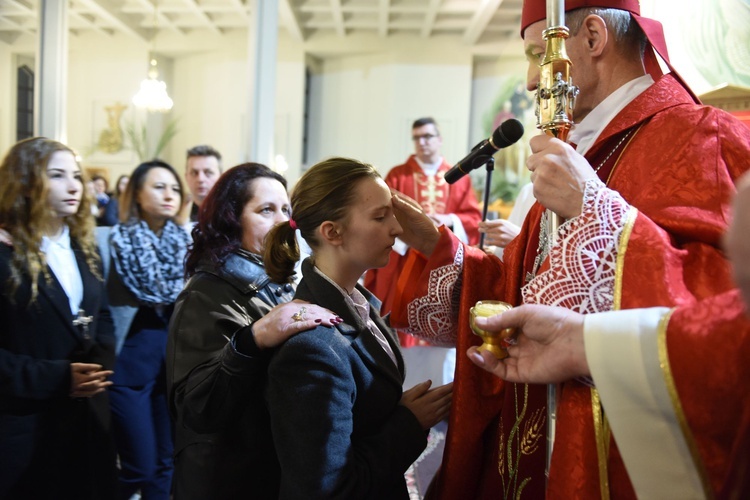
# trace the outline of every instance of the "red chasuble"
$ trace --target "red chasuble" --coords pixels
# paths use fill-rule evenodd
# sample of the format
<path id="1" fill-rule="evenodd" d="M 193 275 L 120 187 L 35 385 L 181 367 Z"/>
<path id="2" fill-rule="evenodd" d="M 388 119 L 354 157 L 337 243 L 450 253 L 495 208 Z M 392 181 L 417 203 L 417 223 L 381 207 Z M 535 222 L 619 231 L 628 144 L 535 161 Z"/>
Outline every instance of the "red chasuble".
<path id="1" fill-rule="evenodd" d="M 659 330 L 660 362 L 677 418 L 708 497 L 724 491 L 720 498 L 747 498 L 750 493 L 750 483 L 747 476 L 750 469 L 750 434 L 750 329 L 750 322 L 738 290 L 733 290 L 710 298 L 676 308 Z"/>
<path id="2" fill-rule="evenodd" d="M 477 244 L 479 239 L 478 224 L 481 220 L 481 213 L 471 183 L 470 177 L 466 176 L 452 185 L 445 182 L 444 175 L 451 167 L 443 160 L 435 175 L 426 175 L 412 154 L 405 164 L 394 167 L 384 179 L 388 186 L 416 200 L 428 214 L 454 214 L 460 219 L 469 239 L 468 243 L 472 245 Z M 387 267 L 371 270 L 365 275 L 364 286 L 382 301 L 381 314 L 385 315 L 391 311 L 396 282 L 405 262 L 406 257 L 392 251 Z M 409 347 L 416 345 L 431 345 L 412 336 L 399 333 L 402 346 Z"/>
<path id="3" fill-rule="evenodd" d="M 719 245 L 727 224 L 735 180 L 744 172 L 750 155 L 750 131 L 723 111 L 694 104 L 688 92 L 667 74 L 624 108 L 602 133 L 586 156 L 608 189 L 598 181 L 587 182 L 582 215 L 564 223 L 550 255 L 539 269 L 535 269 L 543 208 L 536 204 L 526 218 L 520 235 L 505 249 L 505 262 L 461 244 L 446 230 L 429 260 L 412 251 L 402 273 L 391 319 L 393 325 L 441 342 L 455 341 L 458 352 L 452 411 L 442 467 L 433 487 L 431 498 L 561 498 L 634 498 L 634 493 L 595 390 L 586 379 L 560 384 L 556 436 L 548 486 L 544 476 L 546 437 L 546 386 L 506 384 L 474 366 L 464 354 L 468 346 L 480 343 L 469 328 L 468 309 L 479 299 L 499 299 L 513 304 L 538 303 L 563 306 L 584 313 L 653 306 L 685 306 L 731 291 L 730 267 Z M 669 345 L 680 341 L 677 327 Z"/>

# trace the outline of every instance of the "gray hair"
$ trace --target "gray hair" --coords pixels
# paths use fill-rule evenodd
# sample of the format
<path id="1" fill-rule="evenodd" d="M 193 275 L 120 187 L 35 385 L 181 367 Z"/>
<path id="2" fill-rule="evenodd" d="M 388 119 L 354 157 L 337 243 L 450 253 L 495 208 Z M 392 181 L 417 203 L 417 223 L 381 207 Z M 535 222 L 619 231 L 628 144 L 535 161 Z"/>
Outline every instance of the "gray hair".
<path id="1" fill-rule="evenodd" d="M 576 35 L 582 26 L 586 17 L 590 15 L 597 15 L 602 18 L 613 36 L 616 45 L 621 52 L 628 53 L 637 47 L 637 52 L 642 59 L 648 39 L 645 34 L 632 16 L 630 12 L 624 10 L 593 7 L 576 9 L 571 11 L 566 14 L 566 23 L 572 37 Z"/>

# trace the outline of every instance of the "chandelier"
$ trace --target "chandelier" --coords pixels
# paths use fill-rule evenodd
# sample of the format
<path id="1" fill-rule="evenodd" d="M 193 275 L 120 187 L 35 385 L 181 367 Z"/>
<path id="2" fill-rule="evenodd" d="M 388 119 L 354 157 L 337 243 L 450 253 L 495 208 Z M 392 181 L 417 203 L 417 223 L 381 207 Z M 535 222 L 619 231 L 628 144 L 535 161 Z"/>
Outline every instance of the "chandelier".
<path id="1" fill-rule="evenodd" d="M 169 96 L 167 92 L 166 83 L 158 79 L 158 68 L 156 59 L 151 56 L 148 74 L 148 78 L 141 81 L 140 87 L 138 92 L 132 99 L 133 104 L 138 108 L 146 109 L 151 112 L 167 112 L 173 108 L 173 101 Z"/>
<path id="2" fill-rule="evenodd" d="M 167 93 L 166 82 L 159 80 L 159 76 L 157 62 L 155 56 L 155 41 L 158 25 L 158 0 L 154 6 L 154 17 L 153 30 L 151 40 L 151 51 L 149 55 L 149 67 L 146 79 L 142 80 L 139 90 L 132 99 L 132 103 L 138 108 L 145 109 L 150 112 L 158 112 L 165 113 L 172 109 L 174 103 Z"/>

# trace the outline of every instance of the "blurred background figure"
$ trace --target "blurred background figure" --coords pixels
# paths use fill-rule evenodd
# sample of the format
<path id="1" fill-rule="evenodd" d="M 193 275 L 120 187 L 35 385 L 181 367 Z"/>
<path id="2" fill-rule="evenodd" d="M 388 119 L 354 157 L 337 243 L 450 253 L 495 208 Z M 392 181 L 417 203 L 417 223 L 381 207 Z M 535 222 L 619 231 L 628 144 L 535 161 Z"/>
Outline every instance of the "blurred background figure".
<path id="1" fill-rule="evenodd" d="M 489 219 L 489 212 L 488 215 L 488 220 L 480 222 L 478 228 L 480 233 L 485 233 L 484 248 L 485 252 L 494 254 L 502 258 L 504 248 L 520 233 L 524 219 L 536 200 L 533 195 L 533 184 L 529 183 L 522 187 L 516 198 L 510 213 L 507 219 Z"/>
<path id="2" fill-rule="evenodd" d="M 12 245 L 0 244 L 0 368 L 0 499 L 70 498 L 95 500 L 114 498 L 116 483 L 115 455 L 106 389 L 114 362 L 114 342 L 112 321 L 107 306 L 101 267 L 94 240 L 94 221 L 90 214 L 89 197 L 85 196 L 83 174 L 72 150 L 61 143 L 44 138 L 32 138 L 18 143 L 11 148 L 0 167 L 0 224 Z"/>
<path id="3" fill-rule="evenodd" d="M 129 179 L 129 175 L 121 175 L 117 180 L 114 191 L 110 196 L 101 219 L 97 221 L 98 225 L 103 226 L 115 226 L 119 221 L 119 213 L 120 199 L 126 189 Z"/>
<path id="4" fill-rule="evenodd" d="M 97 225 L 104 225 L 104 216 L 106 208 L 110 200 L 110 196 L 108 193 L 108 183 L 106 179 L 99 175 L 94 175 L 91 179 L 93 183 L 94 193 L 97 205 L 96 204 L 97 210 L 96 219 Z"/>
<path id="5" fill-rule="evenodd" d="M 165 368 L 165 354 L 168 324 L 176 299 L 184 284 L 184 260 L 191 237 L 175 218 L 182 204 L 183 189 L 181 181 L 174 168 L 159 159 L 139 164 L 133 172 L 122 200 L 120 218 L 122 222 L 111 229 L 110 250 L 113 264 L 108 277 L 108 290 L 113 304 L 135 306 L 133 318 L 121 319 L 127 324 L 120 326 L 127 334 L 117 360 L 111 393 L 111 403 L 117 448 L 120 459 L 120 497 L 127 499 L 140 489 L 142 499 L 169 499 L 171 485 L 173 440 L 167 402 Z"/>
<path id="6" fill-rule="evenodd" d="M 189 209 L 189 220 L 195 223 L 198 219 L 199 209 L 211 189 L 222 173 L 221 158 L 221 154 L 215 149 L 208 145 L 199 145 L 192 148 L 187 151 L 186 171 L 186 180 L 190 193 L 191 204 L 187 198 L 185 200 L 185 209 Z"/>

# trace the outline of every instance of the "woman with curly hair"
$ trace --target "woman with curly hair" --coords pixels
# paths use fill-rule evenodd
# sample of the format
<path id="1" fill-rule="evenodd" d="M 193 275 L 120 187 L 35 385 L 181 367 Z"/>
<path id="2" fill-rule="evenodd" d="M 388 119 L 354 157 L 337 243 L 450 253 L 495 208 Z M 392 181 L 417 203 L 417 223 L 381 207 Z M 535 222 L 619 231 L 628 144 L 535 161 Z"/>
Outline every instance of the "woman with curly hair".
<path id="1" fill-rule="evenodd" d="M 139 165 L 133 172 L 123 197 L 120 216 L 122 223 L 113 227 L 110 237 L 110 249 L 113 263 L 108 279 L 109 296 L 113 304 L 138 306 L 130 324 L 117 326 L 127 332 L 122 348 L 118 355 L 110 396 L 115 434 L 121 468 L 119 497 L 127 500 L 139 489 L 143 500 L 170 499 L 173 441 L 167 403 L 165 372 L 165 355 L 168 323 L 177 297 L 184 285 L 184 260 L 191 237 L 176 218 L 183 196 L 182 182 L 173 167 L 161 160 L 152 160 Z"/>
<path id="2" fill-rule="evenodd" d="M 115 454 L 110 431 L 109 407 L 106 391 L 114 362 L 114 335 L 102 280 L 101 263 L 94 243 L 94 225 L 89 198 L 84 195 L 84 176 L 72 150 L 59 142 L 39 137 L 21 141 L 12 147 L 0 166 L 0 223 L 13 245 L 0 244 L 0 366 L 0 495 L 4 499 L 55 498 L 99 499 L 114 498 L 116 482 Z"/>

